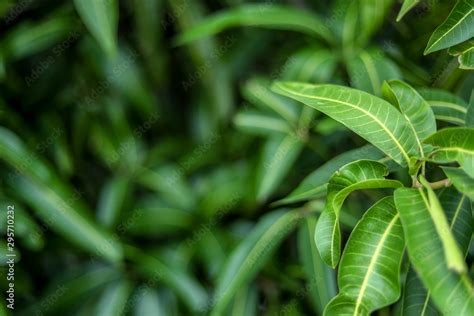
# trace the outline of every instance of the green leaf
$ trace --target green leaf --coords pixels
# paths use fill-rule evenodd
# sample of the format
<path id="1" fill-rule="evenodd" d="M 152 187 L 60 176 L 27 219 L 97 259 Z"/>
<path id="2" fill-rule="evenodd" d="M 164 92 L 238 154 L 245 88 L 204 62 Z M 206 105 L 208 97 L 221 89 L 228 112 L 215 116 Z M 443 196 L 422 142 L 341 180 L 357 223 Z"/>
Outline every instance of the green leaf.
<path id="1" fill-rule="evenodd" d="M 474 126 L 474 88 L 471 93 L 468 109 L 466 115 L 465 126 L 473 128 Z"/>
<path id="2" fill-rule="evenodd" d="M 6 179 L 7 183 L 33 208 L 46 225 L 77 245 L 97 256 L 113 261 L 119 261 L 122 257 L 122 247 L 112 235 L 98 227 L 92 219 L 90 212 L 81 201 L 81 193 L 73 190 L 59 179 L 58 177 L 48 165 L 39 159 L 35 153 L 28 150 L 18 136 L 4 128 L 0 128 L 0 158 L 6 161 L 14 170 Z"/>
<path id="3" fill-rule="evenodd" d="M 304 82 L 313 82 L 313 83 L 329 81 L 333 75 L 336 68 L 338 59 L 330 50 L 317 47 L 308 47 L 310 48 L 305 48 L 297 52 L 289 57 L 287 62 L 282 67 L 282 73 L 281 78 L 288 80 L 292 80 Z"/>
<path id="4" fill-rule="evenodd" d="M 269 139 L 264 145 L 262 154 L 257 173 L 257 200 L 261 202 L 265 201 L 275 190 L 287 174 L 303 148 L 304 144 L 298 136 L 294 134 L 290 134 L 285 136 L 276 136 Z"/>
<path id="5" fill-rule="evenodd" d="M 305 177 L 301 184 L 285 198 L 277 202 L 278 205 L 297 202 L 305 200 L 314 199 L 326 195 L 327 183 L 334 172 L 343 166 L 353 161 L 362 159 L 381 160 L 386 156 L 379 150 L 371 145 L 365 145 L 365 146 L 345 152 L 327 162 Z"/>
<path id="6" fill-rule="evenodd" d="M 388 173 L 387 167 L 383 164 L 376 161 L 366 160 L 358 160 L 344 166 L 332 176 L 329 182 L 325 209 L 319 219 L 315 231 L 315 241 L 322 258 L 326 263 L 332 267 L 336 267 L 339 260 L 341 248 L 341 236 L 339 224 L 339 218 L 340 210 L 344 201 L 350 193 L 357 190 L 383 188 L 395 188 L 403 186 L 401 183 L 395 180 L 388 180 L 384 178 Z"/>
<path id="7" fill-rule="evenodd" d="M 367 211 L 352 232 L 346 245 L 339 268 L 338 281 L 340 292 L 326 307 L 324 315 L 369 315 L 371 312 L 393 303 L 397 300 L 400 294 L 400 269 L 405 245 L 402 226 L 393 201 L 393 197 L 386 197 L 375 204 Z"/>
<path id="8" fill-rule="evenodd" d="M 200 38 L 213 35 L 232 27 L 245 26 L 255 26 L 273 29 L 279 29 L 300 32 L 312 36 L 323 38 L 328 42 L 332 42 L 332 37 L 331 33 L 319 16 L 313 13 L 306 11 L 295 9 L 291 7 L 273 4 L 246 4 L 236 8 L 228 9 L 213 15 L 191 29 L 186 31 L 178 36 L 175 41 L 179 45 L 185 44 Z"/>
<path id="9" fill-rule="evenodd" d="M 270 82 L 264 79 L 255 78 L 247 81 L 242 88 L 242 94 L 246 100 L 262 109 L 267 111 L 269 110 L 277 114 L 287 121 L 292 126 L 297 124 L 300 107 L 292 101 L 277 94 L 270 90 Z"/>
<path id="10" fill-rule="evenodd" d="M 170 315 L 170 311 L 165 308 L 164 299 L 160 296 L 158 291 L 147 286 L 138 286 L 136 294 L 133 295 L 134 309 L 134 314 L 132 314 L 136 316 L 147 315 Z M 136 295 L 137 299 L 134 299 Z"/>
<path id="11" fill-rule="evenodd" d="M 401 20 L 408 12 L 420 2 L 420 0 L 404 0 L 401 8 L 398 15 L 396 20 L 397 22 Z"/>
<path id="12" fill-rule="evenodd" d="M 474 36 L 474 29 L 472 26 L 474 23 L 474 2 L 471 0 L 458 0 L 458 1 L 449 15 L 446 19 L 434 32 L 431 36 L 425 50 L 425 55 L 458 44 L 467 40 Z"/>
<path id="13" fill-rule="evenodd" d="M 443 188 L 438 195 L 443 207 L 446 211 L 446 215 L 450 223 L 450 228 L 454 235 L 458 243 L 462 253 L 466 254 L 471 239 L 473 223 L 470 204 L 467 198 L 452 188 Z M 403 304 L 403 315 L 438 315 L 437 311 L 433 304 L 430 294 L 425 288 L 413 268 L 411 268 L 408 273 L 404 291 Z"/>
<path id="14" fill-rule="evenodd" d="M 250 110 L 246 110 L 244 111 L 239 111 L 235 116 L 233 120 L 237 128 L 241 131 L 256 135 L 263 136 L 281 135 L 285 135 L 291 132 L 291 127 L 287 122 L 280 118 L 274 116 L 267 113 L 263 113 L 258 111 Z"/>
<path id="15" fill-rule="evenodd" d="M 410 157 L 419 156 L 419 150 L 416 144 L 416 137 L 407 120 L 388 102 L 364 92 L 345 87 L 333 85 L 315 85 L 286 82 L 278 82 L 273 85 L 275 91 L 304 103 L 324 113 L 345 125 L 353 131 L 373 144 L 402 166 L 410 165 Z"/>
<path id="16" fill-rule="evenodd" d="M 474 202 L 474 179 L 467 174 L 463 170 L 459 168 L 449 167 L 442 167 L 443 171 L 453 184 L 456 188 L 456 189 L 465 194 Z"/>
<path id="17" fill-rule="evenodd" d="M 384 92 L 391 95 L 394 100 L 394 102 L 401 111 L 410 124 L 410 126 L 416 135 L 417 144 L 423 156 L 423 150 L 422 141 L 436 132 L 436 125 L 435 116 L 430 106 L 413 87 L 401 81 L 395 80 L 390 80 L 384 87 Z"/>
<path id="18" fill-rule="evenodd" d="M 455 128 L 447 128 L 440 131 L 426 139 L 424 142 L 438 147 L 434 151 L 430 153 L 430 159 L 438 163 L 447 163 L 457 161 L 468 175 L 474 178 L 474 128 L 465 128 L 457 127 Z"/>
<path id="19" fill-rule="evenodd" d="M 237 247 L 231 254 L 219 279 L 216 287 L 214 301 L 214 307 L 211 315 L 220 315 L 225 311 L 231 300 L 235 295 L 239 289 L 250 281 L 258 272 L 270 257 L 273 252 L 281 242 L 295 227 L 302 216 L 299 210 L 288 211 L 286 210 L 279 210 L 268 214 L 263 217 L 256 226 Z"/>
<path id="20" fill-rule="evenodd" d="M 168 266 L 155 257 L 150 255 L 135 247 L 127 245 L 125 247 L 125 255 L 129 261 L 133 262 L 139 272 L 141 273 L 153 282 L 161 282 L 174 291 L 188 307 L 192 311 L 196 312 L 203 309 L 206 305 L 208 298 L 208 296 L 204 288 L 191 276 L 175 266 Z"/>
<path id="21" fill-rule="evenodd" d="M 347 60 L 347 66 L 351 84 L 355 88 L 368 92 L 375 95 L 381 95 L 381 86 L 384 81 L 392 79 L 401 79 L 401 73 L 397 66 L 393 61 L 386 57 L 382 50 L 375 49 L 371 49 L 369 50 L 362 50 L 355 56 Z"/>
<path id="22" fill-rule="evenodd" d="M 448 49 L 449 54 L 456 56 L 458 56 L 458 61 L 460 65 L 459 68 L 464 69 L 474 69 L 474 40 L 472 39 L 467 41 L 450 48 Z"/>
<path id="23" fill-rule="evenodd" d="M 255 316 L 257 312 L 258 308 L 258 292 L 256 286 L 252 285 L 244 287 L 237 293 L 233 303 L 231 312 L 230 316 L 243 316 L 241 315 Z"/>
<path id="24" fill-rule="evenodd" d="M 97 216 L 99 221 L 105 226 L 110 228 L 115 226 L 119 217 L 125 200 L 127 196 L 128 184 L 128 178 L 118 176 L 113 178 L 105 184 L 100 195 L 97 210 Z"/>
<path id="25" fill-rule="evenodd" d="M 129 281 L 121 280 L 108 285 L 105 289 L 100 297 L 95 311 L 95 315 L 106 316 L 111 316 L 120 315 L 126 312 L 128 296 L 129 297 L 132 291 L 132 287 Z"/>
<path id="26" fill-rule="evenodd" d="M 298 245 L 299 255 L 301 259 L 307 280 L 307 287 L 309 290 L 311 300 L 310 300 L 318 314 L 322 314 L 325 306 L 337 293 L 337 288 L 334 270 L 330 269 L 322 260 L 316 247 L 314 240 L 314 232 L 317 221 L 316 217 L 309 217 L 301 222 L 298 234 Z"/>
<path id="27" fill-rule="evenodd" d="M 442 242 L 448 267 L 449 268 L 461 273 L 467 271 L 463 256 L 450 229 L 449 225 L 442 206 L 433 190 L 427 181 L 422 177 L 420 177 L 420 181 L 425 187 L 427 191 L 427 198 L 422 190 L 420 188 L 421 195 L 425 204 L 426 209 L 428 210 L 434 223 L 437 232 Z"/>
<path id="28" fill-rule="evenodd" d="M 423 197 L 424 193 L 421 189 L 400 188 L 395 191 L 395 203 L 401 219 L 406 240 L 410 259 L 414 267 L 426 288 L 428 288 L 433 299 L 440 311 L 449 315 L 469 315 L 474 308 L 474 296 L 473 287 L 466 274 L 459 274 L 448 267 L 442 241 L 441 241 L 426 202 L 426 197 Z"/>
<path id="29" fill-rule="evenodd" d="M 468 105 L 463 99 L 455 95 L 450 93 L 443 90 L 423 88 L 418 90 L 421 96 L 429 103 L 433 110 L 435 114 L 436 119 L 458 125 L 464 125 L 465 123 L 466 116 Z"/>
<path id="30" fill-rule="evenodd" d="M 86 27 L 104 51 L 111 57 L 115 56 L 117 49 L 118 6 L 117 0 L 74 0 L 74 4 L 77 11 Z"/>

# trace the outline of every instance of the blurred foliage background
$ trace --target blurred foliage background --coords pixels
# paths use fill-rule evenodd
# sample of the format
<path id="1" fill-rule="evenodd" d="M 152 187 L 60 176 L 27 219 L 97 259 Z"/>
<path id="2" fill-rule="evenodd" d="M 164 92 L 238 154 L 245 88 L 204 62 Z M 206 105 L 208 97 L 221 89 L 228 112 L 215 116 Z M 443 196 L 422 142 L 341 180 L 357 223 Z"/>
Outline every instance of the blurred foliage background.
<path id="1" fill-rule="evenodd" d="M 321 192 L 293 191 L 306 176 L 341 153 L 362 147 L 311 177 L 305 187 L 315 188 L 325 182 L 334 170 L 352 157 L 375 158 L 364 146 L 365 142 L 336 122 L 270 91 L 269 82 L 280 79 L 319 83 L 326 82 L 352 86 L 379 95 L 383 80 L 400 78 L 433 94 L 443 88 L 446 97 L 466 105 L 474 82 L 474 73 L 458 68 L 457 58 L 444 51 L 422 56 L 430 35 L 449 13 L 454 1 L 424 1 L 397 23 L 396 18 L 402 3 L 395 1 L 346 1 L 300 0 L 251 2 L 240 0 L 152 0 L 108 1 L 3 0 L 0 4 L 0 135 L 1 213 L 10 205 L 15 206 L 15 313 L 22 315 L 179 315 L 201 314 L 250 315 L 317 315 L 337 290 L 333 271 L 322 264 L 311 241 L 317 213 L 321 211 Z M 352 228 L 367 206 L 381 196 L 377 191 L 352 196 L 342 219 L 346 228 Z M 7 289 L 8 266 L 2 261 L 1 292 Z M 5 237 L 0 242 L 2 259 L 8 251 Z M 2 300 L 2 314 L 7 315 L 6 302 Z M 291 206 L 275 210 L 286 201 Z M 2 233 L 7 222 L 2 214 Z"/>

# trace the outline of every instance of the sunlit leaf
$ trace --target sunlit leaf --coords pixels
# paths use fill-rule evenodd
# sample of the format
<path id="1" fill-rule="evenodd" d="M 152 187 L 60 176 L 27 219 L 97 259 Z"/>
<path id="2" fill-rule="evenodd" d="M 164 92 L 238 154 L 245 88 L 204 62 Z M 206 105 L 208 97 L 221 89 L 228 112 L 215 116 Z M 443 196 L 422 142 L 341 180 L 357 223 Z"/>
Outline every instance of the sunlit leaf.
<path id="1" fill-rule="evenodd" d="M 404 0 L 401 8 L 397 17 L 397 21 L 399 21 L 414 7 L 421 1 L 419 0 Z"/>
<path id="2" fill-rule="evenodd" d="M 324 113 L 345 125 L 356 133 L 363 137 L 384 152 L 399 164 L 405 166 L 410 164 L 410 157 L 419 155 L 419 150 L 416 144 L 416 137 L 407 120 L 391 105 L 386 101 L 361 91 L 345 87 L 333 85 L 312 85 L 308 84 L 279 82 L 274 85 L 274 91 L 304 103 Z"/>
<path id="3" fill-rule="evenodd" d="M 474 2 L 471 0 L 458 0 L 452 11 L 443 23 L 435 30 L 430 38 L 424 53 L 427 54 L 458 44 L 467 40 L 474 36 L 474 29 L 472 25 L 474 22 Z"/>

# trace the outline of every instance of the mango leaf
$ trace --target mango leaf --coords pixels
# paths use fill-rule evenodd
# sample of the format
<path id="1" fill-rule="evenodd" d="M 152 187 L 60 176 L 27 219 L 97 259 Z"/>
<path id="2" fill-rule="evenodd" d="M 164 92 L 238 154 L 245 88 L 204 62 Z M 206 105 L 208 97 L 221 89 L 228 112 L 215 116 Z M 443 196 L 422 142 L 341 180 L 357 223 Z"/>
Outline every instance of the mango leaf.
<path id="1" fill-rule="evenodd" d="M 342 256 L 338 274 L 339 293 L 326 307 L 324 315 L 369 315 L 371 312 L 393 303 L 397 300 L 400 294 L 400 269 L 405 245 L 402 226 L 392 197 L 386 197 L 377 202 L 367 211 L 351 233 Z"/>
<path id="2" fill-rule="evenodd" d="M 132 291 L 132 287 L 130 283 L 124 280 L 113 282 L 113 283 L 107 286 L 100 297 L 95 310 L 95 315 L 106 316 L 111 316 L 123 314 L 126 310 L 127 306 L 127 301 Z"/>
<path id="3" fill-rule="evenodd" d="M 239 289 L 250 281 L 258 272 L 270 257 L 273 252 L 281 242 L 296 226 L 302 216 L 299 210 L 288 211 L 286 210 L 278 210 L 264 216 L 246 238 L 232 252 L 218 281 L 215 292 L 214 305 L 211 315 L 220 315 L 225 311 L 231 300 L 235 295 Z"/>
<path id="4" fill-rule="evenodd" d="M 467 40 L 474 36 L 474 29 L 472 26 L 474 22 L 474 2 L 471 0 L 458 0 L 453 9 L 444 22 L 434 31 L 429 40 L 425 51 L 425 55 L 458 44 Z"/>
<path id="5" fill-rule="evenodd" d="M 337 57 L 332 52 L 327 49 L 316 47 L 308 47 L 310 48 L 305 48 L 297 52 L 289 57 L 287 62 L 283 65 L 281 77 L 286 80 L 294 80 L 304 82 L 325 82 L 330 80 L 337 66 Z"/>
<path id="6" fill-rule="evenodd" d="M 422 141 L 436 132 L 436 125 L 435 116 L 429 105 L 418 93 L 413 87 L 401 81 L 396 80 L 392 80 L 384 84 L 384 91 L 394 102 L 408 121 L 416 136 L 417 143 L 421 153 L 423 155 L 423 150 Z"/>
<path id="7" fill-rule="evenodd" d="M 395 188 L 403 186 L 401 183 L 395 180 L 388 180 L 384 178 L 388 173 L 387 167 L 383 164 L 376 161 L 366 160 L 358 160 L 344 166 L 332 176 L 328 184 L 326 206 L 318 221 L 315 231 L 315 241 L 322 258 L 327 264 L 334 268 L 337 264 L 339 260 L 341 248 L 341 236 L 339 224 L 339 218 L 340 210 L 344 201 L 351 192 L 364 189 L 387 188 Z"/>
<path id="8" fill-rule="evenodd" d="M 258 293 L 257 289 L 255 285 L 251 285 L 244 287 L 237 293 L 233 303 L 231 311 L 230 316 L 240 316 L 242 315 L 255 316 L 257 312 L 258 308 Z"/>
<path id="9" fill-rule="evenodd" d="M 401 20 L 408 12 L 420 2 L 420 0 L 404 0 L 401 8 L 398 15 L 396 20 L 397 22 Z"/>
<path id="10" fill-rule="evenodd" d="M 459 168 L 449 167 L 442 167 L 443 171 L 453 184 L 456 188 L 456 189 L 465 194 L 474 202 L 474 179 L 467 174 L 463 170 Z"/>
<path id="11" fill-rule="evenodd" d="M 128 184 L 128 178 L 118 176 L 113 178 L 108 182 L 104 186 L 100 195 L 97 210 L 97 216 L 99 221 L 106 227 L 114 227 L 116 224 L 123 206 L 123 204 L 127 196 Z"/>
<path id="12" fill-rule="evenodd" d="M 359 0 L 360 12 L 360 18 L 361 30 L 362 34 L 365 38 L 363 42 L 360 42 L 360 44 L 364 44 L 372 37 L 374 33 L 380 30 L 382 25 L 386 20 L 388 14 L 390 14 L 391 9 L 395 1 L 393 0 Z"/>
<path id="13" fill-rule="evenodd" d="M 247 4 L 234 8 L 225 10 L 214 15 L 206 19 L 191 29 L 186 31 L 178 36 L 175 41 L 179 45 L 185 44 L 203 37 L 214 35 L 229 28 L 241 26 L 256 26 L 274 29 L 279 29 L 300 32 L 305 34 L 322 38 L 328 42 L 332 42 L 332 37 L 331 33 L 319 16 L 309 12 L 295 9 L 291 7 L 273 4 Z"/>
<path id="14" fill-rule="evenodd" d="M 267 80 L 259 78 L 254 78 L 246 81 L 241 90 L 244 97 L 247 101 L 266 111 L 269 110 L 277 114 L 287 121 L 291 126 L 296 126 L 300 110 L 300 106 L 289 100 L 277 94 L 270 90 L 270 82 Z"/>
<path id="15" fill-rule="evenodd" d="M 448 92 L 442 90 L 434 89 L 423 88 L 418 90 L 419 94 L 429 103 L 433 110 L 435 114 L 436 119 L 458 125 L 464 125 L 465 123 L 466 116 L 468 105 L 463 99 L 455 95 Z"/>
<path id="16" fill-rule="evenodd" d="M 103 230 L 95 224 L 88 209 L 81 201 L 81 193 L 74 191 L 68 186 L 62 182 L 49 166 L 38 158 L 36 154 L 27 149 L 18 136 L 4 128 L 0 128 L 0 158 L 12 166 L 14 171 L 10 173 L 6 180 L 15 190 L 16 194 L 20 195 L 36 211 L 38 216 L 52 229 L 62 235 L 67 239 L 93 254 L 115 262 L 122 259 L 122 247 L 109 233 Z"/>
<path id="17" fill-rule="evenodd" d="M 327 183 L 334 172 L 343 166 L 353 161 L 362 159 L 377 160 L 381 160 L 386 156 L 379 150 L 371 145 L 365 145 L 365 146 L 345 152 L 327 162 L 308 175 L 295 190 L 291 192 L 288 196 L 281 200 L 276 202 L 275 205 L 278 205 L 297 202 L 322 197 L 326 194 Z"/>
<path id="18" fill-rule="evenodd" d="M 133 299 L 134 305 L 134 316 L 147 315 L 173 315 L 170 310 L 167 310 L 166 305 L 163 298 L 160 297 L 160 293 L 156 290 L 146 286 L 139 286 L 137 292 L 133 296 L 134 298 L 137 297 L 137 300 Z"/>
<path id="19" fill-rule="evenodd" d="M 127 245 L 124 247 L 125 251 L 125 255 L 130 261 L 134 263 L 138 271 L 146 277 L 146 278 L 155 282 L 161 282 L 174 291 L 179 298 L 183 301 L 190 310 L 196 312 L 205 308 L 208 298 L 208 296 L 204 288 L 192 277 L 180 269 L 179 267 L 167 265 L 155 257 L 145 253 L 141 250 L 132 246 Z"/>
<path id="20" fill-rule="evenodd" d="M 459 193 L 453 188 L 443 188 L 438 195 L 443 207 L 446 211 L 446 215 L 450 224 L 450 228 L 459 245 L 462 253 L 466 253 L 471 239 L 473 224 L 471 213 L 471 207 L 469 202 L 465 195 Z M 402 306 L 403 306 L 403 311 L 402 315 L 438 315 L 430 294 L 426 289 L 414 269 L 410 268 L 406 280 Z"/>
<path id="21" fill-rule="evenodd" d="M 74 0 L 75 7 L 83 22 L 89 31 L 104 51 L 111 57 L 115 56 L 117 49 L 117 38 L 118 16 L 118 4 L 116 0 Z"/>
<path id="22" fill-rule="evenodd" d="M 425 187 L 427 191 L 427 198 L 422 190 L 420 188 L 421 195 L 424 200 L 426 209 L 429 211 L 437 232 L 442 242 L 448 267 L 461 273 L 467 271 L 463 256 L 450 229 L 448 222 L 441 204 L 439 200 L 427 181 L 422 177 L 420 177 L 420 181 Z"/>
<path id="23" fill-rule="evenodd" d="M 434 302 L 440 311 L 448 315 L 469 315 L 474 308 L 474 296 L 473 287 L 467 275 L 463 273 L 459 274 L 448 267 L 443 244 L 438 233 L 429 209 L 427 208 L 426 197 L 422 189 L 418 189 L 400 188 L 395 191 L 395 201 L 402 223 L 410 259 L 425 287 L 429 290 Z"/>
<path id="24" fill-rule="evenodd" d="M 291 126 L 287 122 L 280 118 L 274 116 L 267 113 L 263 113 L 258 111 L 250 110 L 246 110 L 244 111 L 240 111 L 235 115 L 233 120 L 236 128 L 244 132 L 256 135 L 263 136 L 281 135 L 285 135 L 291 132 Z"/>
<path id="25" fill-rule="evenodd" d="M 275 190 L 287 174 L 303 148 L 304 144 L 296 134 L 289 134 L 284 136 L 276 136 L 269 139 L 264 146 L 257 173 L 257 200 L 261 202 L 265 201 Z"/>
<path id="26" fill-rule="evenodd" d="M 324 308 L 337 293 L 336 279 L 334 270 L 330 269 L 322 260 L 316 247 L 314 240 L 314 232 L 317 221 L 316 217 L 309 217 L 301 222 L 298 234 L 298 245 L 299 255 L 301 259 L 307 280 L 307 288 L 309 288 L 310 300 L 314 307 L 316 313 L 321 314 L 323 313 Z"/>
<path id="27" fill-rule="evenodd" d="M 407 120 L 390 104 L 386 101 L 371 95 L 365 92 L 345 87 L 333 85 L 315 85 L 287 82 L 278 82 L 273 85 L 274 91 L 304 103 L 322 112 L 343 124 L 373 144 L 402 166 L 410 165 L 410 157 L 420 155 L 416 142 L 416 137 Z"/>
<path id="28" fill-rule="evenodd" d="M 466 115 L 465 126 L 468 127 L 474 127 L 474 88 L 471 93 L 468 109 Z"/>
<path id="29" fill-rule="evenodd" d="M 450 55 L 458 56 L 458 61 L 460 65 L 459 68 L 464 69 L 474 69 L 474 39 L 473 41 L 472 39 L 467 41 L 450 48 L 448 51 Z"/>
<path id="30" fill-rule="evenodd" d="M 447 163 L 457 161 L 468 175 L 474 179 L 474 128 L 465 128 L 457 127 L 455 128 L 447 128 L 440 131 L 426 139 L 425 143 L 438 147 L 434 151 L 430 153 L 430 159 L 438 163 Z"/>
<path id="31" fill-rule="evenodd" d="M 368 50 L 361 50 L 358 54 L 347 60 L 347 67 L 350 79 L 351 85 L 356 88 L 370 93 L 376 95 L 381 95 L 381 88 L 382 84 L 385 80 L 396 79 L 401 79 L 401 73 L 397 65 L 385 55 L 383 51 L 376 49 L 370 49 Z"/>

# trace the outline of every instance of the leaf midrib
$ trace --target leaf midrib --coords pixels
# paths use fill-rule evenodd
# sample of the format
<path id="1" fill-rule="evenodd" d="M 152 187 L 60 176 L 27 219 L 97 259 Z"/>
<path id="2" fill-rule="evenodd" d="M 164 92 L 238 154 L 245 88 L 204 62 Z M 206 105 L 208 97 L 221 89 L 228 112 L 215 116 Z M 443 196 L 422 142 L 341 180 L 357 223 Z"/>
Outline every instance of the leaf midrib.
<path id="1" fill-rule="evenodd" d="M 362 284 L 356 303 L 355 310 L 353 316 L 357 316 L 359 308 L 362 304 L 362 300 L 363 298 L 368 284 L 369 278 L 375 265 L 378 261 L 378 258 L 383 248 L 383 246 L 390 233 L 392 229 L 399 217 L 399 214 L 397 213 L 390 222 L 380 240 L 372 257 Z"/>
<path id="2" fill-rule="evenodd" d="M 311 99 L 322 100 L 330 101 L 342 104 L 347 105 L 364 113 L 372 118 L 389 136 L 395 143 L 400 150 L 408 166 L 410 164 L 410 160 L 408 155 L 404 149 L 390 130 L 386 128 L 382 122 L 371 113 L 353 104 L 346 102 L 334 99 L 321 97 L 310 96 L 293 91 L 289 90 L 284 87 L 283 88 L 280 84 L 280 88 L 292 94 L 303 97 Z"/>

